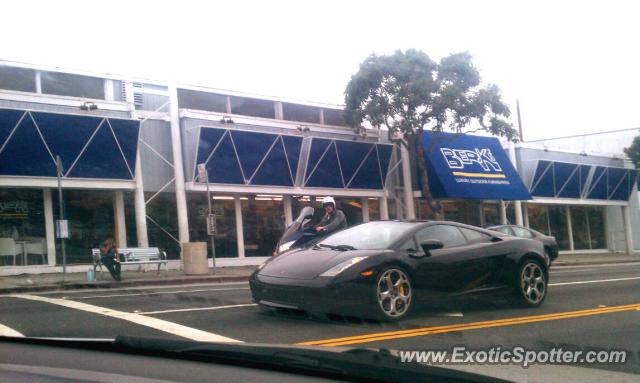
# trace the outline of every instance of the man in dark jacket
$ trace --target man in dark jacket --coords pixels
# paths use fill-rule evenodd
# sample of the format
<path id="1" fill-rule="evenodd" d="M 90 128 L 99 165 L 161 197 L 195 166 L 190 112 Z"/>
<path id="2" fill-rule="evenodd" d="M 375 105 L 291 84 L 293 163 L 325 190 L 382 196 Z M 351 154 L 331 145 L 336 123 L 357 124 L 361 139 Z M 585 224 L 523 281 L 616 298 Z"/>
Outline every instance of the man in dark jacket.
<path id="1" fill-rule="evenodd" d="M 112 238 L 108 238 L 100 244 L 100 249 L 101 261 L 104 266 L 108 269 L 114 280 L 121 281 L 121 267 L 120 262 L 117 251 Z"/>
<path id="2" fill-rule="evenodd" d="M 347 223 L 346 218 L 344 214 L 341 210 L 336 209 L 335 204 L 335 200 L 331 197 L 325 197 L 323 200 L 323 206 L 325 214 L 316 228 L 317 232 L 322 235 L 327 235 L 344 229 L 347 227 Z"/>

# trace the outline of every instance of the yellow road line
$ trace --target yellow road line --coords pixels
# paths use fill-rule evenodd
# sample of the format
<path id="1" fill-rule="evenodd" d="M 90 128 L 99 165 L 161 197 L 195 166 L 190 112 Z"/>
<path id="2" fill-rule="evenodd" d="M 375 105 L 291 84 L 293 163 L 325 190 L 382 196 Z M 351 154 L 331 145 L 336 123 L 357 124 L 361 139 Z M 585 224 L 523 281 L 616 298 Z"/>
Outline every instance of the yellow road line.
<path id="1" fill-rule="evenodd" d="M 457 172 L 452 172 L 453 175 L 458 176 L 470 177 L 485 178 L 499 178 L 503 179 L 507 177 L 503 174 L 493 174 L 477 173 Z"/>
<path id="2" fill-rule="evenodd" d="M 552 320 L 572 318 L 584 316 L 597 315 L 625 311 L 640 310 L 640 304 L 625 305 L 558 313 L 519 317 L 487 321 L 440 326 L 428 327 L 397 331 L 377 333 L 355 336 L 297 343 L 301 345 L 342 346 L 347 345 L 420 336 L 440 333 L 461 331 L 484 328 L 514 325 Z"/>

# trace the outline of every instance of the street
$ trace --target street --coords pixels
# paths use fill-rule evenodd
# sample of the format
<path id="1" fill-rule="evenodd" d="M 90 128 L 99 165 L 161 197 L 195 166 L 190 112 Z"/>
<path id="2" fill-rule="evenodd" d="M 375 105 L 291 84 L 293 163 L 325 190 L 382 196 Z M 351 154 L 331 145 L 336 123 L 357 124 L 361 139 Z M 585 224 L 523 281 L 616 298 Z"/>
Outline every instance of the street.
<path id="1" fill-rule="evenodd" d="M 437 350 L 462 345 L 472 349 L 485 349 L 495 346 L 508 347 L 521 346 L 534 349 L 548 349 L 555 347 L 589 349 L 621 349 L 633 352 L 631 360 L 622 365 L 593 365 L 589 367 L 636 373 L 640 373 L 639 346 L 640 342 L 640 263 L 554 267 L 551 271 L 549 293 L 543 306 L 533 309 L 514 308 L 506 299 L 487 297 L 416 308 L 410 318 L 398 323 L 384 323 L 337 317 L 323 319 L 311 318 L 299 313 L 262 310 L 252 303 L 248 284 L 244 282 L 116 289 L 89 289 L 0 296 L 0 335 L 17 334 L 32 337 L 114 338 L 118 335 L 126 335 L 216 341 L 237 341 L 259 343 L 307 344 L 379 348 L 402 350 Z"/>

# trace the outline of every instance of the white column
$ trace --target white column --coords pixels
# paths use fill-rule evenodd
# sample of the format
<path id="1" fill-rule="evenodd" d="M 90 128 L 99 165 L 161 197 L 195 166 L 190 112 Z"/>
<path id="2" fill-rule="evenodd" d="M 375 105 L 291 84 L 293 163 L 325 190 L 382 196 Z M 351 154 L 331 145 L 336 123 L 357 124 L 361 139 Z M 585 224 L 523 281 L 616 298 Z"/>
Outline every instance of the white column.
<path id="1" fill-rule="evenodd" d="M 403 181 L 404 197 L 406 214 L 405 215 L 406 219 L 415 219 L 415 210 L 413 196 L 413 189 L 411 171 L 410 161 L 410 157 L 409 153 L 407 149 L 404 145 L 400 145 L 401 147 L 402 166 L 403 176 Z"/>
<path id="2" fill-rule="evenodd" d="M 115 190 L 113 194 L 113 199 L 115 222 L 116 227 L 117 247 L 126 248 L 127 246 L 126 227 L 125 212 L 123 192 L 120 190 Z"/>
<path id="3" fill-rule="evenodd" d="M 405 218 L 404 216 L 404 212 L 402 208 L 402 205 L 399 199 L 397 197 L 395 200 L 395 205 L 396 215 L 397 219 L 401 219 Z"/>
<path id="4" fill-rule="evenodd" d="M 515 216 L 516 224 L 522 227 L 524 223 L 523 221 L 522 206 L 521 201 L 517 200 L 518 201 L 514 201 Z M 513 142 L 509 142 L 509 156 L 511 161 L 513 165 L 516 170 L 518 169 L 517 159 L 516 157 L 515 146 Z"/>
<path id="5" fill-rule="evenodd" d="M 530 225 L 528 213 L 528 205 L 527 203 L 523 203 L 523 212 L 524 222 L 524 226 L 528 228 L 530 227 Z"/>
<path id="6" fill-rule="evenodd" d="M 245 256 L 244 242 L 243 223 L 241 205 L 241 201 L 239 196 L 234 196 L 235 212 L 236 223 L 237 241 L 237 249 L 239 258 L 244 258 Z"/>
<path id="7" fill-rule="evenodd" d="M 571 251 L 574 251 L 575 249 L 573 235 L 572 223 L 570 211 L 570 207 L 567 205 L 565 207 L 565 213 L 567 220 L 567 226 L 569 242 L 569 247 Z"/>
<path id="8" fill-rule="evenodd" d="M 622 209 L 624 225 L 626 244 L 627 253 L 630 254 L 634 253 L 634 244 L 631 224 L 630 206 L 623 206 Z"/>
<path id="9" fill-rule="evenodd" d="M 368 200 L 366 197 L 361 199 L 362 205 L 362 210 L 363 222 L 368 222 L 370 221 L 369 208 Z"/>
<path id="10" fill-rule="evenodd" d="M 386 195 L 385 197 L 380 197 L 379 199 L 380 215 L 380 219 L 383 220 L 387 220 L 389 219 L 389 215 L 388 202 Z"/>
<path id="11" fill-rule="evenodd" d="M 189 242 L 189 237 L 188 222 L 183 163 L 181 140 L 180 123 L 179 118 L 177 89 L 175 85 L 169 85 L 170 107 L 170 118 L 172 146 L 173 162 L 174 168 L 176 202 L 179 234 L 179 241 L 183 243 Z"/>
<path id="12" fill-rule="evenodd" d="M 292 224 L 293 220 L 292 203 L 291 196 L 285 195 L 283 198 L 284 211 L 285 219 L 285 223 L 286 227 L 288 227 Z"/>
<path id="13" fill-rule="evenodd" d="M 35 81 L 36 93 L 41 94 L 42 92 L 41 71 L 37 70 L 35 72 Z"/>
<path id="14" fill-rule="evenodd" d="M 146 206 L 144 197 L 144 193 L 142 173 L 140 156 L 138 148 L 135 170 L 135 178 L 136 184 L 134 204 L 135 209 L 136 231 L 138 247 L 149 247 L 149 244 L 147 231 L 146 210 Z"/>
<path id="15" fill-rule="evenodd" d="M 56 263 L 55 228 L 53 212 L 52 197 L 51 189 L 45 188 L 43 191 L 44 215 L 45 221 L 46 239 L 47 251 L 47 255 L 48 265 L 54 266 Z"/>
<path id="16" fill-rule="evenodd" d="M 507 220 L 507 215 L 505 202 L 502 199 L 499 204 L 500 218 L 501 224 L 505 225 L 508 223 Z"/>
<path id="17" fill-rule="evenodd" d="M 108 101 L 114 101 L 114 85 L 113 80 L 109 79 L 104 79 L 104 86 L 105 100 Z"/>

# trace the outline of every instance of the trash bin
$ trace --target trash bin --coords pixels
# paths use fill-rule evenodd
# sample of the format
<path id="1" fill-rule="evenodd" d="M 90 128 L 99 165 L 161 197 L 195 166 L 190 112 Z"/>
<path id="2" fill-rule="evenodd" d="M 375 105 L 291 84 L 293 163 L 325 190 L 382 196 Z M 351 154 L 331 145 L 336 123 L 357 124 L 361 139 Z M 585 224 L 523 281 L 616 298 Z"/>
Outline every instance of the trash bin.
<path id="1" fill-rule="evenodd" d="M 207 257 L 207 242 L 192 242 L 190 243 L 182 243 L 182 250 L 184 269 L 184 273 L 187 275 L 195 275 L 208 274 L 209 272 Z"/>

